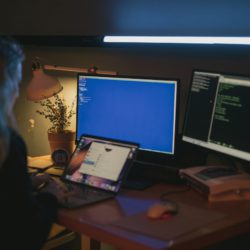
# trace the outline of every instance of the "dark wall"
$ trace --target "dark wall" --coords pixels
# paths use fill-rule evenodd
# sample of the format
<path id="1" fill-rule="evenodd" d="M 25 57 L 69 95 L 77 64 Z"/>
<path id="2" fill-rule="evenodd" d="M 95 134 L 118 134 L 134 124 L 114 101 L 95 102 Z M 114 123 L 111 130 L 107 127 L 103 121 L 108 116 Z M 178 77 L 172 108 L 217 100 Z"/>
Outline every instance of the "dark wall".
<path id="1" fill-rule="evenodd" d="M 54 0 L 40 0 L 32 1 L 2 0 L 0 10 L 0 33 L 5 33 L 19 35 L 103 35 L 107 34 L 120 35 L 216 35 L 250 35 L 250 28 L 249 30 L 250 18 L 249 12 L 250 6 L 250 2 L 245 0 L 212 0 L 208 1 L 194 0 L 128 0 L 124 1 L 112 0 L 72 0 L 68 1 Z"/>
<path id="2" fill-rule="evenodd" d="M 136 46 L 105 47 L 73 47 L 69 46 L 65 47 L 61 46 L 25 46 L 26 60 L 24 64 L 23 77 L 21 88 L 21 93 L 15 109 L 20 130 L 26 141 L 30 154 L 33 155 L 45 154 L 49 153 L 48 142 L 46 136 L 49 125 L 44 119 L 36 114 L 37 105 L 26 100 L 25 91 L 28 83 L 32 76 L 31 67 L 31 61 L 36 57 L 40 57 L 43 64 L 58 65 L 72 67 L 87 67 L 96 66 L 100 69 L 117 71 L 119 74 L 126 75 L 162 77 L 165 78 L 171 77 L 180 79 L 180 107 L 178 115 L 179 121 L 179 126 L 178 131 L 181 132 L 183 123 L 191 76 L 193 69 L 200 69 L 250 75 L 249 65 L 250 59 L 250 48 L 247 46 L 196 46 L 192 45 L 186 46 Z M 48 73 L 56 76 L 62 81 L 66 88 L 70 87 L 70 91 L 76 91 L 76 73 L 58 72 L 49 71 Z M 35 127 L 31 130 L 29 122 L 30 118 L 35 120 Z"/>
<path id="3" fill-rule="evenodd" d="M 249 74 L 250 49 L 246 46 L 176 46 L 172 45 L 164 46 L 155 45 L 145 46 L 105 46 L 95 43 L 95 38 L 107 35 L 213 35 L 220 36 L 239 35 L 250 36 L 250 1 L 242 0 L 212 0 L 208 1 L 194 0 L 128 0 L 124 1 L 114 0 L 72 0 L 68 1 L 54 0 L 38 0 L 34 1 L 2 0 L 0 4 L 0 34 L 9 34 L 18 36 L 37 36 L 34 40 L 27 39 L 25 44 L 26 60 L 24 64 L 24 74 L 20 98 L 16 106 L 16 112 L 20 130 L 26 141 L 31 155 L 45 154 L 49 151 L 45 134 L 49 126 L 35 114 L 36 106 L 25 99 L 25 89 L 31 77 L 31 60 L 38 56 L 47 64 L 59 65 L 73 67 L 90 67 L 94 65 L 101 69 L 114 70 L 125 75 L 154 76 L 167 78 L 172 77 L 180 79 L 181 87 L 180 99 L 179 126 L 178 131 L 181 133 L 191 74 L 194 68 L 229 72 L 236 73 Z M 62 79 L 66 86 L 70 85 L 74 90 L 75 86 L 76 74 L 60 72 L 51 72 L 56 76 Z M 34 130 L 30 128 L 29 119 L 35 119 L 36 123 Z M 40 46 L 29 46 L 35 44 Z"/>

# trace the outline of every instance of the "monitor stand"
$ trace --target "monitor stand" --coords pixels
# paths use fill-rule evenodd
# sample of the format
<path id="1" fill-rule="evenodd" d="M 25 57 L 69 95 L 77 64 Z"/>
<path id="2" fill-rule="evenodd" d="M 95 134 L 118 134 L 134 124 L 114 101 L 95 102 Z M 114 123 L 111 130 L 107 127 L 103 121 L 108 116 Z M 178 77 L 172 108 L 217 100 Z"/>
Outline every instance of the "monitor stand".
<path id="1" fill-rule="evenodd" d="M 154 179 L 150 178 L 150 177 L 147 173 L 147 163 L 145 166 L 144 162 L 142 163 L 143 162 L 134 161 L 125 180 L 124 179 L 123 185 L 122 187 L 124 188 L 138 190 L 142 190 L 147 188 L 155 184 L 156 182 Z"/>
<path id="2" fill-rule="evenodd" d="M 179 168 L 173 166 L 159 165 L 151 163 L 136 161 L 135 161 L 132 166 L 123 186 L 123 187 L 131 189 L 142 190 L 151 186 L 158 182 L 164 182 L 174 184 L 182 184 L 183 180 L 180 179 L 179 172 Z"/>
<path id="3" fill-rule="evenodd" d="M 130 189 L 139 190 L 143 190 L 155 184 L 156 182 L 152 180 L 142 179 L 128 179 L 126 180 L 125 180 L 123 184 L 123 188 Z"/>

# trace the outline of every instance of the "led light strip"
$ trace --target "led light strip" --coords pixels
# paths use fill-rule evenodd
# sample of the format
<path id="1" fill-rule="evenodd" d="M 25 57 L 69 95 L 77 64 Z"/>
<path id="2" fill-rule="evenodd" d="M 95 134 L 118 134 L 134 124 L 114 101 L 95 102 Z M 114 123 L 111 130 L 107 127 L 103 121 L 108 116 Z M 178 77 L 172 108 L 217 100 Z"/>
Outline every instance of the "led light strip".
<path id="1" fill-rule="evenodd" d="M 223 44 L 244 45 L 250 45 L 250 37 L 220 37 L 212 36 L 214 37 L 206 36 L 104 36 L 104 37 L 103 41 L 109 43 L 163 43 L 184 44 Z"/>

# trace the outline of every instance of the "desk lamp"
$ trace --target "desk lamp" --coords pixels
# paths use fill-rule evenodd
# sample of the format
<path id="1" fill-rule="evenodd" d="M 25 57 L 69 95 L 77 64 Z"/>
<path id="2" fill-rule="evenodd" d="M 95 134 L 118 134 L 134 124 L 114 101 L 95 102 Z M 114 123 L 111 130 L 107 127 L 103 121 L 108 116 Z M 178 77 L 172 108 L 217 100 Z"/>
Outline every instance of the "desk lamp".
<path id="1" fill-rule="evenodd" d="M 82 68 L 68 67 L 53 65 L 42 65 L 38 57 L 32 63 L 33 78 L 31 80 L 27 88 L 27 99 L 31 101 L 38 101 L 51 97 L 56 94 L 60 92 L 63 88 L 58 79 L 54 77 L 48 75 L 44 73 L 44 70 L 50 70 L 81 73 L 92 74 L 117 75 L 117 72 L 113 71 L 100 70 L 98 69 L 94 66 L 90 68 Z"/>
<path id="2" fill-rule="evenodd" d="M 44 67 L 43 67 L 38 59 L 37 59 L 32 62 L 32 65 L 33 77 L 29 84 L 27 88 L 27 99 L 31 101 L 37 101 L 51 97 L 55 94 L 59 93 L 63 88 L 59 81 L 54 77 L 48 75 L 44 73 Z"/>

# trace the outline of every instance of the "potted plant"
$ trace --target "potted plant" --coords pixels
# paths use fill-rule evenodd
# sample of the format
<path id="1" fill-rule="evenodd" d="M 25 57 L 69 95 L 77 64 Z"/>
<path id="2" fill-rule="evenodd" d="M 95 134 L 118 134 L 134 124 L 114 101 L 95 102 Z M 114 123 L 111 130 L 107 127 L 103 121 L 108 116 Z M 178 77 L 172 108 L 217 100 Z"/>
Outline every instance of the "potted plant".
<path id="1" fill-rule="evenodd" d="M 75 136 L 75 132 L 69 129 L 71 123 L 71 119 L 74 114 L 75 116 L 75 98 L 71 104 L 72 105 L 67 105 L 63 96 L 61 96 L 58 94 L 54 94 L 53 96 L 44 100 L 41 100 L 37 102 L 41 105 L 41 109 L 37 110 L 36 112 L 44 117 L 49 120 L 52 125 L 48 130 L 48 138 L 52 154 L 52 160 L 58 164 L 60 163 L 64 164 L 69 158 L 69 157 L 73 151 Z"/>

